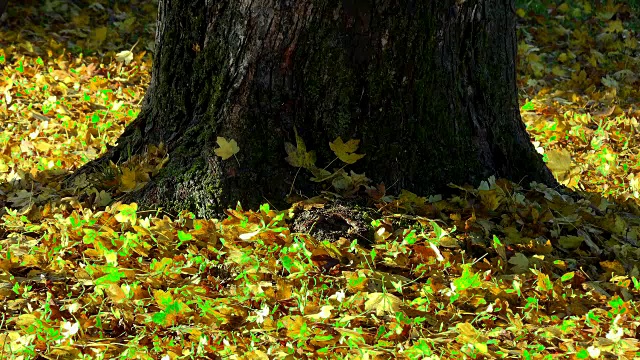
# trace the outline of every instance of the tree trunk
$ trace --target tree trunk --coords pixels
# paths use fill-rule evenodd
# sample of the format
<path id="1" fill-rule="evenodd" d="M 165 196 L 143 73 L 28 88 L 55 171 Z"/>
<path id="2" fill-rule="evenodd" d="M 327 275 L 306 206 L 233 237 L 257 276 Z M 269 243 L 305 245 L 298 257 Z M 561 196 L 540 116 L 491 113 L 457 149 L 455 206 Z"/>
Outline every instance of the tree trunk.
<path id="1" fill-rule="evenodd" d="M 2 16 L 2 15 L 6 9 L 6 8 L 8 4 L 8 0 L 0 0 L 0 16 Z"/>
<path id="2" fill-rule="evenodd" d="M 327 145 L 336 138 L 361 140 L 358 152 L 367 156 L 345 169 L 364 173 L 376 183 L 383 182 L 396 194 L 402 188 L 424 195 L 445 191 L 449 182 L 477 184 L 493 174 L 527 184 L 533 180 L 553 185 L 554 179 L 531 144 L 519 114 L 515 78 L 516 39 L 514 6 L 511 0 L 386 0 L 374 1 L 303 0 L 289 1 L 260 0 L 181 1 L 161 0 L 152 78 L 141 112 L 104 159 L 122 160 L 128 155 L 142 152 L 147 144 L 166 143 L 171 158 L 164 169 L 150 183 L 129 198 L 144 206 L 162 206 L 172 210 L 189 209 L 199 216 L 215 216 L 238 201 L 248 208 L 268 201 L 280 205 L 291 189 L 314 190 L 308 176 L 286 162 L 285 141 L 296 144 L 295 128 L 309 150 L 316 150 L 318 166 L 322 167 L 336 158 Z M 214 153 L 218 136 L 236 140 L 240 149 L 236 159 L 223 160 Z"/>

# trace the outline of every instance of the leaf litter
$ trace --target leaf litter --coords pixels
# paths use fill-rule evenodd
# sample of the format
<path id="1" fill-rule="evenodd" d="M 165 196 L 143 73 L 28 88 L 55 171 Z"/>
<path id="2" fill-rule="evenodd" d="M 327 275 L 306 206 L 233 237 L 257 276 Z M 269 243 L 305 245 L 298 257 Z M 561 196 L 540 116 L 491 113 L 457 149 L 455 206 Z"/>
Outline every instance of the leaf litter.
<path id="1" fill-rule="evenodd" d="M 519 87 L 522 97 L 522 115 L 538 151 L 543 153 L 556 178 L 578 194 L 534 184 L 529 188 L 500 179 L 489 179 L 477 187 L 453 185 L 454 195 L 424 197 L 405 190 L 397 196 L 388 195 L 382 183 L 366 189 L 372 201 L 366 241 L 345 227 L 344 236 L 325 237 L 322 232 L 291 230 L 297 213 L 303 208 L 351 225 L 349 213 L 323 198 L 313 198 L 280 212 L 264 205 L 257 210 L 227 209 L 227 219 L 199 219 L 186 211 L 179 214 L 143 211 L 134 204 L 118 203 L 118 197 L 143 186 L 162 168 L 169 155 L 161 144 L 121 164 L 106 164 L 97 175 L 82 175 L 67 189 L 62 177 L 105 152 L 137 114 L 150 75 L 155 7 L 154 3 L 131 0 L 126 7 L 95 0 L 88 2 L 51 1 L 12 7 L 0 28 L 1 102 L 0 200 L 4 206 L 0 228 L 0 358 L 135 358 L 158 359 L 195 358 L 527 358 L 638 358 L 640 325 L 637 302 L 640 296 L 638 231 L 640 224 L 637 128 L 638 18 L 628 5 L 609 2 L 595 6 L 588 2 L 552 3 L 529 2 L 519 6 Z M 308 168 L 318 179 L 333 174 L 315 167 L 315 157 L 298 137 L 286 150 L 291 165 Z M 358 160 L 357 141 L 338 139 L 329 145 L 346 164 Z M 228 159 L 240 149 L 233 139 L 221 139 L 217 154 Z"/>

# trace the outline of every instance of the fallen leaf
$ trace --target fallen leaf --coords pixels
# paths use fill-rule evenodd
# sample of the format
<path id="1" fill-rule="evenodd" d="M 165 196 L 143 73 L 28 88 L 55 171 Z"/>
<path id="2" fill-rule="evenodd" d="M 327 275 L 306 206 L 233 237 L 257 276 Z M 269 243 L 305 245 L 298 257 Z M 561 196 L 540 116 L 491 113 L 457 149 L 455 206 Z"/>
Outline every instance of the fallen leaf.
<path id="1" fill-rule="evenodd" d="M 215 154 L 219 156 L 224 160 L 228 159 L 240 151 L 236 141 L 232 139 L 229 141 L 223 137 L 217 137 L 217 143 L 219 147 L 214 150 Z"/>
<path id="2" fill-rule="evenodd" d="M 348 164 L 352 164 L 360 159 L 366 155 L 362 154 L 355 154 L 356 149 L 357 150 L 360 140 L 352 139 L 344 143 L 340 136 L 334 142 L 330 142 L 329 145 L 331 149 L 336 155 L 340 160 Z"/>
<path id="3" fill-rule="evenodd" d="M 402 303 L 402 300 L 396 296 L 390 293 L 374 292 L 376 293 L 369 293 L 367 296 L 367 300 L 365 303 L 365 310 L 370 311 L 375 310 L 377 316 L 390 315 L 394 314 L 399 310 Z"/>

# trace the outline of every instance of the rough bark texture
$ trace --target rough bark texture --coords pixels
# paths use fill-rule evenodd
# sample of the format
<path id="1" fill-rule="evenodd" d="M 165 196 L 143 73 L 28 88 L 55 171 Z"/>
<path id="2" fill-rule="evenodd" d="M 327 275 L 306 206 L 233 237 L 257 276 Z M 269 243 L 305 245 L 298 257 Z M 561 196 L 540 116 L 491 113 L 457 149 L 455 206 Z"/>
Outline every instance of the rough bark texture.
<path id="1" fill-rule="evenodd" d="M 2 15 L 6 9 L 6 8 L 8 4 L 8 0 L 0 0 L 0 16 L 2 16 Z"/>
<path id="2" fill-rule="evenodd" d="M 422 195 L 442 192 L 450 182 L 476 184 L 493 174 L 527 184 L 533 180 L 551 184 L 555 181 L 530 143 L 518 110 L 515 75 L 516 40 L 514 7 L 511 0 L 377 0 L 305 0 L 287 1 L 265 0 L 161 0 L 152 81 L 139 116 L 105 157 L 117 160 L 142 151 L 147 144 L 167 143 L 171 161 L 153 181 L 131 197 L 144 206 L 163 206 L 170 209 L 190 209 L 200 216 L 215 216 L 239 200 L 247 208 L 269 201 L 281 205 L 298 171 L 285 162 L 284 141 L 295 143 L 294 125 L 309 148 L 317 152 L 318 164 L 328 164 L 334 157 L 327 144 L 337 138 L 361 140 L 360 151 L 367 156 L 347 169 L 365 173 L 377 183 L 383 182 L 395 192 L 405 188 Z M 240 165 L 233 159 L 224 161 L 213 152 L 217 135 L 236 140 L 241 150 L 237 155 Z M 294 186 L 307 190 L 306 174 L 299 174 Z"/>

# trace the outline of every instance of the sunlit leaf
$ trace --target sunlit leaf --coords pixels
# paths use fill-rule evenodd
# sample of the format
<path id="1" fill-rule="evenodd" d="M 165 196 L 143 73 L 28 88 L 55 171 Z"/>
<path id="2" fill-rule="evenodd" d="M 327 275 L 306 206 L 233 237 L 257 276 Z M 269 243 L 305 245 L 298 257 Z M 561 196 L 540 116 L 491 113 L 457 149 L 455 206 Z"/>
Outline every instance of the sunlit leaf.
<path id="1" fill-rule="evenodd" d="M 129 50 L 125 50 L 116 54 L 116 60 L 120 62 L 124 62 L 127 65 L 132 61 L 134 56 L 133 54 L 134 53 Z"/>
<path id="2" fill-rule="evenodd" d="M 133 203 L 129 204 L 120 204 L 117 209 L 118 213 L 115 215 L 115 219 L 119 222 L 123 223 L 126 222 L 130 222 L 131 224 L 135 224 L 137 219 L 137 211 L 138 207 L 137 203 Z"/>
<path id="3" fill-rule="evenodd" d="M 402 304 L 402 300 L 396 296 L 389 293 L 375 292 L 367 294 L 367 300 L 365 303 L 365 310 L 370 311 L 375 311 L 377 316 L 390 315 L 395 314 L 395 312 L 399 310 Z"/>
<path id="4" fill-rule="evenodd" d="M 225 137 L 217 137 L 217 141 L 218 147 L 214 149 L 215 154 L 219 156 L 224 160 L 228 159 L 240 151 L 236 141 L 232 139 L 228 141 Z"/>

